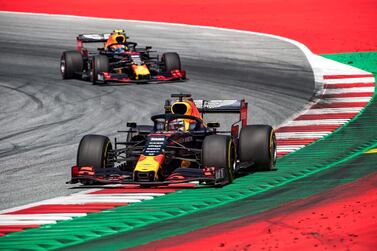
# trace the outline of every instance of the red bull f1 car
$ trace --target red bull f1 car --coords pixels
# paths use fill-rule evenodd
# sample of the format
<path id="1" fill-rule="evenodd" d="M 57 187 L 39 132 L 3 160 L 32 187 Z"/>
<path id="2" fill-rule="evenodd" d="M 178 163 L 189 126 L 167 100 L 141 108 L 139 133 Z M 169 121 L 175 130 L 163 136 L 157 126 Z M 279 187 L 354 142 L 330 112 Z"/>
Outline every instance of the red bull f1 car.
<path id="1" fill-rule="evenodd" d="M 170 184 L 191 182 L 195 181 L 203 185 L 220 186 L 231 183 L 236 175 L 247 170 L 275 170 L 276 154 L 276 142 L 273 128 L 268 125 L 247 125 L 247 102 L 243 100 L 193 100 L 190 94 L 173 94 L 171 99 L 165 101 L 165 113 L 152 116 L 151 119 L 153 123 L 149 125 L 138 125 L 132 121 L 127 123 L 129 129 L 121 132 L 125 134 L 124 139 L 111 141 L 108 137 L 100 135 L 87 135 L 83 137 L 79 145 L 77 155 L 77 164 L 71 168 L 71 180 L 66 183 L 99 184 L 137 184 L 145 186 L 154 186 Z M 234 122 L 229 130 L 223 131 L 219 130 L 219 123 L 206 123 L 202 116 L 208 113 L 234 113 L 239 114 L 239 120 Z"/>
<path id="2" fill-rule="evenodd" d="M 181 69 L 181 63 L 179 55 L 175 52 L 168 52 L 161 55 L 152 55 L 156 51 L 151 51 L 152 47 L 148 46 L 144 48 L 137 47 L 137 43 L 127 41 L 128 38 L 123 30 L 115 30 L 110 34 L 81 34 L 77 36 L 77 46 L 76 51 L 64 51 L 61 56 L 60 65 L 61 74 L 63 79 L 80 78 L 85 80 L 89 80 L 94 84 L 100 83 L 115 82 L 126 83 L 137 82 L 178 81 L 182 81 L 186 79 L 186 72 Z M 102 43 L 103 45 L 94 52 L 83 46 L 87 43 Z"/>

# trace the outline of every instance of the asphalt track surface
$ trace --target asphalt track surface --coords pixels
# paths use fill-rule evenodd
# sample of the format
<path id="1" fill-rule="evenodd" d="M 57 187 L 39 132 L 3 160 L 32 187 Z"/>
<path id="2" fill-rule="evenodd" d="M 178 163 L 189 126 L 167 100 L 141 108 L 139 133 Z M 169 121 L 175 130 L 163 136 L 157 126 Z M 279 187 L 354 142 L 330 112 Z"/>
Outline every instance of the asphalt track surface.
<path id="1" fill-rule="evenodd" d="M 163 102 L 171 93 L 187 92 L 199 99 L 234 99 L 245 98 L 249 103 L 249 122 L 253 124 L 265 123 L 277 126 L 295 113 L 301 110 L 311 97 L 314 89 L 314 79 L 312 70 L 303 53 L 295 46 L 282 40 L 253 34 L 203 28 L 123 21 L 97 20 L 93 19 L 0 13 L 0 188 L 0 210 L 48 198 L 77 192 L 77 189 L 70 189 L 64 182 L 69 179 L 69 167 L 75 163 L 77 145 L 83 135 L 93 133 L 121 137 L 116 130 L 125 129 L 125 121 L 134 121 L 142 124 L 149 123 L 151 114 L 162 112 Z M 125 28 L 132 41 L 138 42 L 140 46 L 152 45 L 158 52 L 177 51 L 181 56 L 182 64 L 188 73 L 189 81 L 177 83 L 117 86 L 94 86 L 87 82 L 76 80 L 62 81 L 59 72 L 59 58 L 62 51 L 75 49 L 75 36 L 80 33 L 94 33 L 109 32 L 116 28 Z M 219 122 L 224 122 L 226 118 L 221 118 Z"/>

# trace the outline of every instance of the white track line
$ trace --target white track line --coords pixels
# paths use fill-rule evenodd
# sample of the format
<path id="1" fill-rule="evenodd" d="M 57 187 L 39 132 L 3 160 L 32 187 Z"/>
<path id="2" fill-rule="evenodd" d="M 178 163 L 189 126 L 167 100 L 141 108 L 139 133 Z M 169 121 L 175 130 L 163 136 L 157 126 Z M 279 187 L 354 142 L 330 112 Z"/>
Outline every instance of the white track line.
<path id="1" fill-rule="evenodd" d="M 320 132 L 277 132 L 276 134 L 276 138 L 279 139 L 296 139 L 313 138 L 321 138 L 324 136 L 325 136 L 332 132 L 330 131 L 324 131 Z"/>
<path id="2" fill-rule="evenodd" d="M 323 120 L 295 120 L 290 122 L 283 126 L 297 126 L 322 125 L 341 125 L 349 121 L 351 119 L 327 119 Z"/>
<path id="3" fill-rule="evenodd" d="M 327 114 L 346 113 L 353 113 L 358 112 L 364 107 L 349 107 L 345 108 L 321 108 L 308 110 L 301 114 L 302 115 L 306 115 L 323 114 Z"/>
<path id="4" fill-rule="evenodd" d="M 354 87 L 352 88 L 342 88 L 330 89 L 326 89 L 324 92 L 324 94 L 333 94 L 350 93 L 354 93 L 367 92 L 374 93 L 375 89 L 375 87 Z"/>
<path id="5" fill-rule="evenodd" d="M 353 78 L 335 79 L 325 79 L 324 82 L 326 84 L 330 84 L 328 85 L 335 84 L 346 84 L 363 83 L 374 83 L 375 81 L 374 77 L 366 77 L 362 78 Z"/>
<path id="6" fill-rule="evenodd" d="M 74 218 L 75 217 L 80 217 L 88 215 L 85 213 L 80 213 L 74 214 L 70 213 L 54 214 L 49 214 L 45 213 L 47 214 L 18 214 L 10 215 L 12 214 L 6 215 L 0 215 L 0 222 L 6 221 L 9 220 L 69 220 Z"/>
<path id="7" fill-rule="evenodd" d="M 50 220 L 9 220 L 7 221 L 2 221 L 0 222 L 0 226 L 8 226 L 25 225 L 39 225 L 50 224 L 54 224 L 58 221 Z"/>
<path id="8" fill-rule="evenodd" d="M 327 103 L 335 103 L 352 102 L 369 102 L 372 97 L 345 97 L 343 98 L 327 98 L 319 100 L 318 104 Z"/>
<path id="9" fill-rule="evenodd" d="M 154 196 L 139 194 L 132 195 L 128 194 L 119 193 L 115 194 L 83 194 L 66 196 L 60 197 L 62 198 L 66 198 L 77 199 L 78 201 L 81 199 L 100 198 L 115 198 L 130 199 L 134 199 L 143 200 L 150 199 L 154 198 Z"/>
<path id="10" fill-rule="evenodd" d="M 154 197 L 161 196 L 165 195 L 165 193 L 122 193 L 124 192 L 118 193 L 113 193 L 107 192 L 109 193 L 103 193 L 93 194 L 91 193 L 86 195 L 89 196 L 104 196 L 109 195 L 109 196 L 113 195 L 126 196 L 133 197 L 146 196 L 150 196 Z M 110 191 L 111 191 L 111 189 L 107 189 Z M 72 194 L 75 195 L 77 194 Z"/>
<path id="11" fill-rule="evenodd" d="M 116 196 L 102 196 L 82 197 L 72 196 L 68 196 L 66 197 L 59 197 L 51 200 L 45 203 L 44 204 L 44 205 L 55 204 L 68 204 L 89 203 L 112 202 L 129 203 L 133 203 L 140 202 L 143 200 L 149 200 L 155 198 L 151 196 L 147 196 L 143 198 L 135 198 Z"/>
<path id="12" fill-rule="evenodd" d="M 278 144 L 277 149 L 277 151 L 283 151 L 292 150 L 296 150 L 301 148 L 305 146 L 306 145 L 283 145 L 279 146 Z"/>
<path id="13" fill-rule="evenodd" d="M 302 148 L 298 148 L 298 149 L 283 150 L 277 150 L 277 154 L 282 153 L 289 153 L 294 152 Z"/>

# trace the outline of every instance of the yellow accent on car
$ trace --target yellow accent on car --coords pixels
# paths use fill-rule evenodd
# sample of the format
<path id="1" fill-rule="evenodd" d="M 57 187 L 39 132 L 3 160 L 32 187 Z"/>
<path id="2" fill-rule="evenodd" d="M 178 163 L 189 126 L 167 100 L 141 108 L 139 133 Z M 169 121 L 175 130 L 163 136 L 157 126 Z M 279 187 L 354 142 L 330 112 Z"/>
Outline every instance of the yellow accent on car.
<path id="1" fill-rule="evenodd" d="M 126 32 L 122 29 L 116 29 L 112 32 L 115 33 L 122 34 Z"/>
<path id="2" fill-rule="evenodd" d="M 229 177 L 229 183 L 232 183 L 234 178 L 233 175 L 233 165 L 231 157 L 232 151 L 232 142 L 233 141 L 229 140 L 228 149 L 228 165 L 227 169 L 229 170 L 227 170 Z"/>
<path id="3" fill-rule="evenodd" d="M 172 105 L 170 109 L 171 109 L 172 114 L 192 115 L 194 114 L 192 114 L 193 108 L 192 110 L 192 105 L 190 102 L 182 101 L 178 101 L 173 104 Z M 188 131 L 190 127 L 190 123 L 193 122 L 194 122 L 194 120 L 186 119 L 182 119 L 184 126 L 184 131 Z"/>
<path id="4" fill-rule="evenodd" d="M 150 75 L 150 72 L 146 65 L 145 64 L 143 65 L 133 65 L 132 68 L 136 76 L 136 79 L 139 79 L 139 76 L 143 76 Z"/>
<path id="5" fill-rule="evenodd" d="M 192 108 L 190 103 L 189 102 L 181 101 L 176 101 L 171 107 L 171 112 L 174 114 L 191 115 L 192 111 Z"/>
<path id="6" fill-rule="evenodd" d="M 373 148 L 375 149 L 371 149 L 365 152 L 366 153 L 370 153 L 368 154 L 373 153 L 377 153 L 377 148 Z"/>
<path id="7" fill-rule="evenodd" d="M 191 164 L 191 162 L 187 160 L 182 160 L 181 165 L 180 167 L 183 168 L 189 168 Z"/>
<path id="8" fill-rule="evenodd" d="M 147 172 L 154 171 L 155 175 L 155 179 L 159 178 L 158 177 L 158 171 L 162 164 L 155 160 L 155 158 L 157 156 L 142 156 L 137 163 L 135 168 L 134 171 L 141 172 Z"/>
<path id="9" fill-rule="evenodd" d="M 112 142 L 108 141 L 105 147 L 105 149 L 103 153 L 104 154 L 103 159 L 103 168 L 106 168 L 106 164 L 108 151 L 112 149 L 110 148 L 109 150 L 109 146 L 111 147 L 111 143 Z"/>

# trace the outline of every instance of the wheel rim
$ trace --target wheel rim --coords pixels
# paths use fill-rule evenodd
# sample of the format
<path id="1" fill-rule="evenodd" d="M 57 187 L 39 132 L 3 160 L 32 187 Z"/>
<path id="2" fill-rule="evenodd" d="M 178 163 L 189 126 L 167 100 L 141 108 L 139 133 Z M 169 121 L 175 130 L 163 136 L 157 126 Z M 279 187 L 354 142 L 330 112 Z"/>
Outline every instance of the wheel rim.
<path id="1" fill-rule="evenodd" d="M 270 149 L 272 164 L 274 167 L 276 162 L 277 156 L 277 152 L 276 141 L 275 134 L 272 132 L 271 138 Z"/>
<path id="2" fill-rule="evenodd" d="M 228 159 L 229 163 L 228 164 L 228 168 L 229 182 L 232 182 L 234 178 L 234 173 L 236 164 L 235 161 L 235 156 L 234 145 L 231 140 L 229 143 L 229 150 L 228 148 L 229 154 Z"/>
<path id="3" fill-rule="evenodd" d="M 93 79 L 94 81 L 93 76 L 93 71 L 94 70 L 90 71 L 90 75 L 89 78 L 91 82 L 94 82 Z"/>
<path id="4" fill-rule="evenodd" d="M 60 64 L 60 70 L 63 75 L 65 74 L 66 64 L 66 62 L 64 58 L 62 58 Z"/>
<path id="5" fill-rule="evenodd" d="M 95 63 L 93 59 L 92 64 L 92 68 L 90 72 L 90 79 L 93 84 L 96 82 L 95 73 Z"/>
<path id="6" fill-rule="evenodd" d="M 108 157 L 109 153 L 108 155 L 109 150 L 112 150 L 112 145 L 110 141 L 108 141 L 105 146 L 104 150 L 103 163 L 102 162 L 103 168 L 106 168 L 107 167 Z"/>

